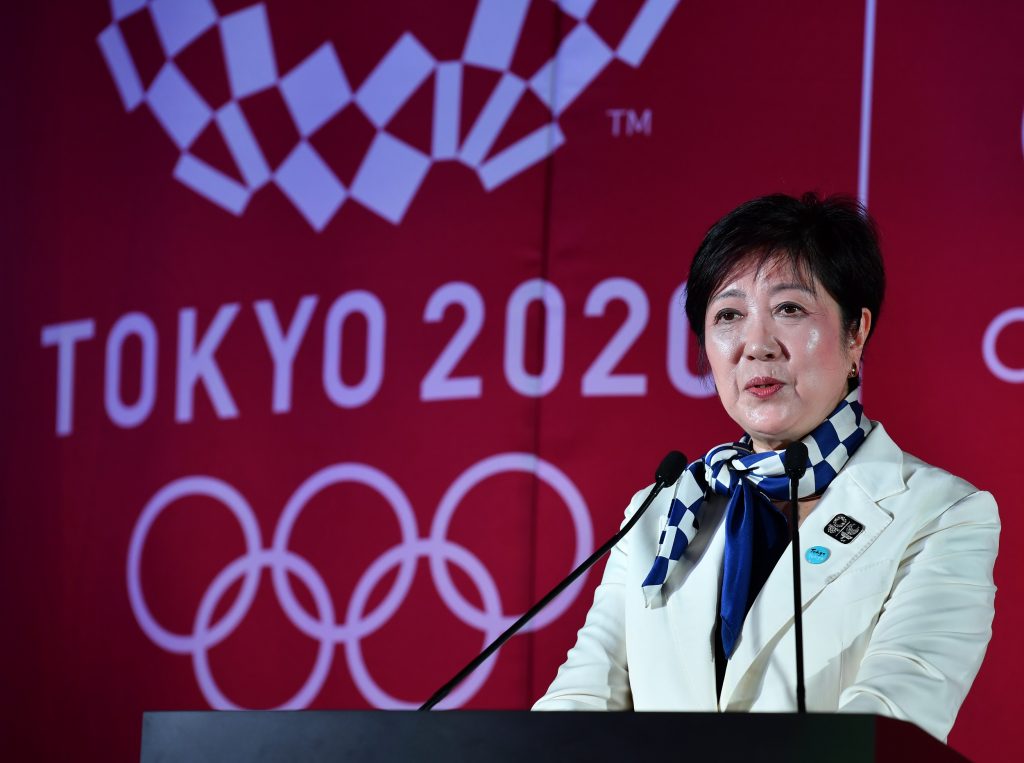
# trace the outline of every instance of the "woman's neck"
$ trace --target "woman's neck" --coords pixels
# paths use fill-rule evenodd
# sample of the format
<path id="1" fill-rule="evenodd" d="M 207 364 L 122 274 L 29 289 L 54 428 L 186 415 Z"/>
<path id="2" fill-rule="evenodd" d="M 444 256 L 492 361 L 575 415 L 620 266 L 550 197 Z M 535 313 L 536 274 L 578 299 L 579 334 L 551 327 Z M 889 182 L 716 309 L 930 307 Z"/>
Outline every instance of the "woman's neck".
<path id="1" fill-rule="evenodd" d="M 805 518 L 810 514 L 821 499 L 821 495 L 816 495 L 798 500 L 798 526 L 801 526 Z M 789 500 L 772 501 L 772 503 L 788 518 L 789 516 Z"/>

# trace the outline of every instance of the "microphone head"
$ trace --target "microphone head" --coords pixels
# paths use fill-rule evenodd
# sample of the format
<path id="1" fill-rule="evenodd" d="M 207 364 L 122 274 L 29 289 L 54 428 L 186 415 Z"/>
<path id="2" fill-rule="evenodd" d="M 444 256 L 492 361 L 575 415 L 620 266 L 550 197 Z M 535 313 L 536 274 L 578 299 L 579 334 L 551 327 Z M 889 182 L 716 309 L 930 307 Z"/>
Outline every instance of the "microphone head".
<path id="1" fill-rule="evenodd" d="M 796 441 L 787 446 L 784 457 L 786 475 L 791 479 L 798 479 L 802 478 L 807 469 L 808 461 L 808 451 L 806 445 L 800 441 Z"/>
<path id="2" fill-rule="evenodd" d="M 679 451 L 673 450 L 666 455 L 662 460 L 656 472 L 655 477 L 656 482 L 665 485 L 674 484 L 678 479 L 687 465 L 687 460 L 684 454 Z"/>

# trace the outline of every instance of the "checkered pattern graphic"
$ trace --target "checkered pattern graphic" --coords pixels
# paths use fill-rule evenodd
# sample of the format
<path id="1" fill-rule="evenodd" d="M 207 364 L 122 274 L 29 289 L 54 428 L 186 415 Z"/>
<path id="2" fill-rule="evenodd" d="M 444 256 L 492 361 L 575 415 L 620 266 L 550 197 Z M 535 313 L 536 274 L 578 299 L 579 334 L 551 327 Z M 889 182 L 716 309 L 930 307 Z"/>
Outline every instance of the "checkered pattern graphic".
<path id="1" fill-rule="evenodd" d="M 233 214 L 241 216 L 253 194 L 270 184 L 276 185 L 315 231 L 321 232 L 349 199 L 395 225 L 400 223 L 434 162 L 459 162 L 475 173 L 488 192 L 551 155 L 566 141 L 558 120 L 562 113 L 614 59 L 634 68 L 640 65 L 680 0 L 644 0 L 620 41 L 604 41 L 586 21 L 599 0 L 478 0 L 461 59 L 439 62 L 411 32 L 401 36 L 357 88 L 352 87 L 332 43 L 324 43 L 290 71 L 279 73 L 265 3 L 259 3 L 222 16 L 210 0 L 110 0 L 112 20 L 96 39 L 127 112 L 145 104 L 181 153 L 172 175 L 196 193 Z M 308 139 L 347 108 L 357 108 L 377 130 L 350 188 L 344 186 Z M 556 2 L 576 24 L 551 58 L 526 80 L 509 70 L 531 2 Z M 240 107 L 247 98 L 273 88 L 280 91 L 300 138 L 279 166 L 271 168 Z M 175 58 L 213 29 L 219 35 L 231 96 L 227 104 L 210 106 L 175 65 Z M 434 84 L 431 152 L 426 154 L 387 132 L 392 119 L 417 91 Z M 156 80 L 145 88 L 120 25 L 137 13 L 149 13 L 166 60 Z M 466 136 L 460 140 L 463 73 L 472 68 L 501 72 L 502 76 Z M 549 110 L 551 121 L 496 153 L 492 148 L 528 91 L 532 91 Z M 242 183 L 194 155 L 192 145 L 211 122 L 215 123 L 238 168 Z"/>
<path id="2" fill-rule="evenodd" d="M 660 605 L 662 587 L 697 532 L 696 515 L 706 495 L 702 483 L 715 493 L 732 497 L 745 479 L 769 500 L 787 500 L 789 496 L 789 480 L 785 475 L 785 451 L 754 453 L 749 435 L 744 435 L 739 442 L 716 446 L 702 458 L 689 465 L 680 479 L 664 525 L 654 563 L 642 585 L 645 602 L 648 607 Z M 864 415 L 858 388 L 850 392 L 825 421 L 802 440 L 808 450 L 808 468 L 798 485 L 798 497 L 802 498 L 814 495 L 824 490 L 867 436 L 873 423 Z"/>

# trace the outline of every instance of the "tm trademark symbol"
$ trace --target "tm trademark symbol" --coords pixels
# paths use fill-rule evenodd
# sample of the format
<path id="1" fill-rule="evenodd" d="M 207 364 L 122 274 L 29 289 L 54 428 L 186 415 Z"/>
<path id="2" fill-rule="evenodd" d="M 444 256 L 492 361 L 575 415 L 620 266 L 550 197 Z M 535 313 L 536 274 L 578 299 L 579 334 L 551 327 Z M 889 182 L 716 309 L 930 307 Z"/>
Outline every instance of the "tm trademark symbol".
<path id="1" fill-rule="evenodd" d="M 612 108 L 605 111 L 611 122 L 610 128 L 612 137 L 629 137 L 640 135 L 649 137 L 652 133 L 653 119 L 652 109 L 648 108 L 639 111 L 634 109 L 624 108 Z"/>

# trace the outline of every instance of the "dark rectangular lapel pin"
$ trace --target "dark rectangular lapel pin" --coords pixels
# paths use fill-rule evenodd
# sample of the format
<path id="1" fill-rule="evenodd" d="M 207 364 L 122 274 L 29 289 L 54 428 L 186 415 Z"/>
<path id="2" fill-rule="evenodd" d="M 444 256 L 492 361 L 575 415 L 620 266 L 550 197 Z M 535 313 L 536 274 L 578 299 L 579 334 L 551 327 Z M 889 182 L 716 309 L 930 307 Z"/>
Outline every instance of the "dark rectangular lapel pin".
<path id="1" fill-rule="evenodd" d="M 838 514 L 831 519 L 825 528 L 825 533 L 843 544 L 848 544 L 858 536 L 864 529 L 864 525 L 858 522 L 851 517 L 843 514 Z"/>

